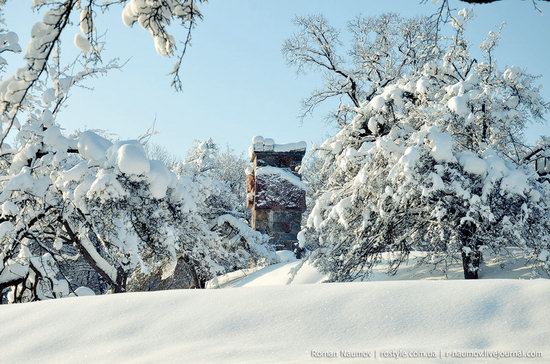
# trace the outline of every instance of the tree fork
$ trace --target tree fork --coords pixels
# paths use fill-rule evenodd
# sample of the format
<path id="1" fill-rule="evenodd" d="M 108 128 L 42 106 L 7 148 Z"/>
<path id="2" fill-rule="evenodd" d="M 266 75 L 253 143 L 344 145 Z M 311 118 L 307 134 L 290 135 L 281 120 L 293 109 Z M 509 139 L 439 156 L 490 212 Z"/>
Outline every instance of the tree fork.
<path id="1" fill-rule="evenodd" d="M 117 268 L 117 273 L 116 280 L 114 280 L 102 269 L 98 265 L 83 245 L 78 237 L 72 230 L 70 226 L 67 221 L 63 221 L 62 223 L 66 231 L 70 238 L 75 244 L 78 250 L 82 256 L 90 266 L 112 287 L 114 293 L 118 293 L 125 292 L 126 287 L 126 283 L 127 277 L 121 267 Z"/>

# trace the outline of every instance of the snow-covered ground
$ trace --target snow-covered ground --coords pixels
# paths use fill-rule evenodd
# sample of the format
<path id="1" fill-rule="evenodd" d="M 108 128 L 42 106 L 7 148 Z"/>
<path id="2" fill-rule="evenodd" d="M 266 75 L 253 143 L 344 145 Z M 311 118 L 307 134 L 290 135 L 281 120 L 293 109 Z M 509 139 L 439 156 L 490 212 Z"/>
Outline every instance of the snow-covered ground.
<path id="1" fill-rule="evenodd" d="M 278 251 L 277 253 L 283 262 L 257 270 L 250 269 L 233 272 L 216 278 L 208 283 L 207 288 L 245 287 L 262 286 L 308 284 L 321 283 L 327 280 L 326 276 L 322 274 L 314 267 L 307 262 L 296 260 L 292 252 L 286 251 Z M 448 266 L 447 274 L 443 273 L 441 269 L 434 269 L 434 265 L 419 264 L 423 254 L 419 252 L 412 252 L 408 261 L 402 264 L 396 275 L 387 275 L 388 259 L 383 259 L 381 263 L 374 268 L 372 274 L 366 280 L 373 281 L 424 280 L 463 280 L 463 268 L 459 260 Z M 550 278 L 546 274 L 533 270 L 530 262 L 521 257 L 521 252 L 510 249 L 510 257 L 496 256 L 486 253 L 479 275 L 481 279 L 523 279 Z"/>
<path id="2" fill-rule="evenodd" d="M 72 298 L 0 307 L 0 349 L 2 362 L 11 363 L 230 363 L 370 362 L 365 356 L 376 356 L 376 362 L 397 362 L 394 358 L 380 358 L 385 355 L 431 355 L 436 355 L 435 360 L 403 359 L 407 363 L 462 363 L 497 362 L 494 357 L 480 360 L 445 357 L 445 352 L 463 355 L 492 355 L 496 350 L 508 356 L 509 351 L 542 352 L 542 359 L 502 359 L 498 362 L 517 363 L 549 362 L 550 356 L 550 280 L 489 279 L 476 281 L 452 280 L 417 280 L 365 282 L 338 284 L 297 284 L 318 282 L 324 278 L 312 267 L 308 265 L 296 275 L 292 285 L 286 285 L 289 270 L 299 262 L 291 260 L 247 275 L 229 285 L 239 288 L 196 290 L 184 290 Z M 360 359 L 343 359 L 341 351 L 364 356 Z"/>

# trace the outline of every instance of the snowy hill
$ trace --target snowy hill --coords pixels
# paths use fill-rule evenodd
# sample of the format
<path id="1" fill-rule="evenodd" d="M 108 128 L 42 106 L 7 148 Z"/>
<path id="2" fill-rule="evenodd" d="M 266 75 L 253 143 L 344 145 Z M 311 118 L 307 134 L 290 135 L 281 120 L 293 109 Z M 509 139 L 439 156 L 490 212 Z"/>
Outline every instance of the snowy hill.
<path id="1" fill-rule="evenodd" d="M 428 361 L 449 363 L 467 362 L 463 359 L 444 358 L 445 351 L 471 351 L 484 352 L 517 350 L 542 352 L 548 358 L 500 360 L 507 363 L 542 362 L 550 357 L 550 316 L 547 311 L 550 300 L 550 280 L 481 280 L 477 281 L 413 281 L 299 285 L 208 290 L 187 290 L 72 298 L 0 307 L 0 344 L 3 363 L 142 363 L 163 362 L 174 363 L 204 363 L 335 362 L 343 359 L 315 359 L 311 356 L 341 355 L 340 350 L 363 355 L 376 355 L 378 362 L 395 362 L 395 359 L 379 360 L 388 350 L 400 350 L 404 353 L 432 352 L 441 359 Z M 425 362 L 410 359 L 410 363 Z M 480 362 L 469 358 L 468 363 Z M 496 359 L 483 359 L 488 363 Z"/>

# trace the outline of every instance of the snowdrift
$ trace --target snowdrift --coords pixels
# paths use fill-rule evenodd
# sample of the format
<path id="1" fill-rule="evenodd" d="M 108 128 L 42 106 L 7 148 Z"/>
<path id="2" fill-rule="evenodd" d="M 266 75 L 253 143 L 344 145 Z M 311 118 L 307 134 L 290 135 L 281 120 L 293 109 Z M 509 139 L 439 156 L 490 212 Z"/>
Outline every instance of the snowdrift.
<path id="1" fill-rule="evenodd" d="M 93 297 L 82 297 L 0 307 L 0 343 L 2 362 L 81 363 L 150 363 L 154 362 L 185 363 L 216 363 L 333 362 L 350 360 L 311 357 L 344 351 L 366 353 L 375 351 L 379 362 L 395 362 L 395 359 L 379 360 L 385 350 L 431 351 L 444 358 L 431 360 L 405 360 L 410 363 L 425 362 L 465 363 L 465 359 L 444 359 L 445 351 L 469 351 L 517 350 L 542 352 L 546 359 L 503 359 L 498 362 L 543 362 L 550 358 L 550 316 L 547 311 L 550 300 L 550 280 L 409 281 L 298 285 L 207 290 L 188 290 L 123 294 Z"/>

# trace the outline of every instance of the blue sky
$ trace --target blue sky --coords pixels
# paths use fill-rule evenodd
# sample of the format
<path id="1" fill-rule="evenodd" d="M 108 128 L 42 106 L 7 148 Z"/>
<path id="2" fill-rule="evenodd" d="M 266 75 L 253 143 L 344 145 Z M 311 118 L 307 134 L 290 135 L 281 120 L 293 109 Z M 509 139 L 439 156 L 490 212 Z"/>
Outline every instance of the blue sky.
<path id="1" fill-rule="evenodd" d="M 319 142 L 335 131 L 323 120 L 328 108 L 322 109 L 302 122 L 298 118 L 300 102 L 314 88 L 323 84 L 319 75 L 296 75 L 295 70 L 287 66 L 281 54 L 281 45 L 295 30 L 291 20 L 295 15 L 324 14 L 336 28 L 345 29 L 346 22 L 359 14 L 370 16 L 388 12 L 409 16 L 434 13 L 436 7 L 429 1 L 421 5 L 419 0 L 368 1 L 364 0 L 291 0 L 266 1 L 254 0 L 211 0 L 202 7 L 205 18 L 194 31 L 193 45 L 184 60 L 183 79 L 183 92 L 177 93 L 170 88 L 169 72 L 173 61 L 158 56 L 147 33 L 139 27 L 129 28 L 122 25 L 119 8 L 115 7 L 101 18 L 99 26 L 107 31 L 107 56 L 130 60 L 123 69 L 88 83 L 94 90 L 79 89 L 74 91 L 58 121 L 67 129 L 105 129 L 125 139 L 138 137 L 156 121 L 155 128 L 158 133 L 152 140 L 164 146 L 173 154 L 183 156 L 194 140 L 211 137 L 221 145 L 227 145 L 238 151 L 245 151 L 253 135 L 264 135 L 282 143 L 296 141 Z M 515 65 L 527 68 L 531 73 L 541 75 L 544 97 L 550 100 L 550 3 L 539 3 L 543 14 L 538 13 L 529 1 L 509 1 L 473 7 L 476 16 L 469 29 L 470 37 L 475 45 L 492 29 L 505 22 L 504 34 L 497 53 L 500 66 Z M 37 19 L 30 9 L 31 0 L 9 0 L 5 10 L 7 26 L 18 33 L 23 46 L 28 42 L 31 24 Z M 529 128 L 528 139 L 533 140 L 540 134 L 550 134 L 548 125 L 538 125 Z M 71 41 L 76 29 L 68 31 L 65 48 L 68 55 L 77 54 Z M 453 6 L 459 9 L 468 5 L 454 1 Z M 10 57 L 11 64 L 19 66 L 21 61 Z"/>

